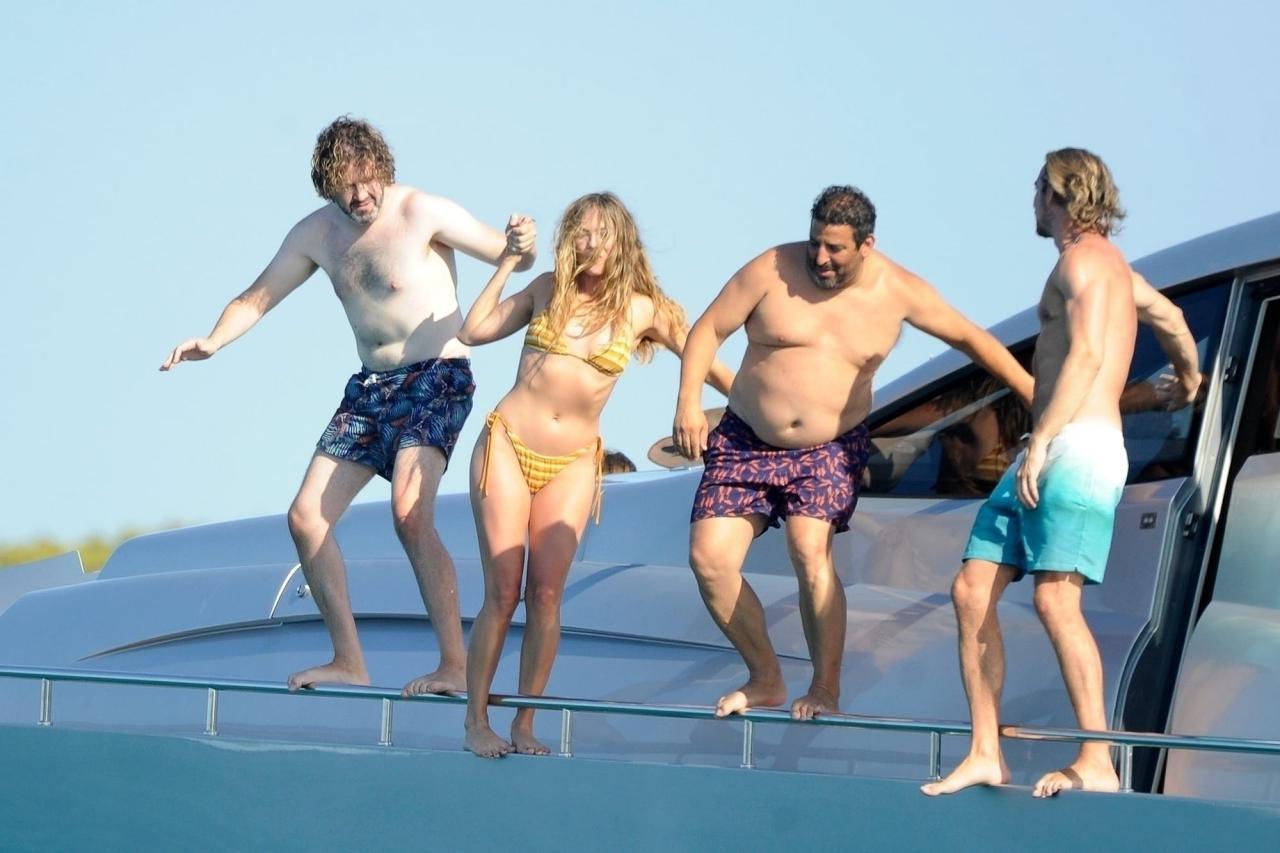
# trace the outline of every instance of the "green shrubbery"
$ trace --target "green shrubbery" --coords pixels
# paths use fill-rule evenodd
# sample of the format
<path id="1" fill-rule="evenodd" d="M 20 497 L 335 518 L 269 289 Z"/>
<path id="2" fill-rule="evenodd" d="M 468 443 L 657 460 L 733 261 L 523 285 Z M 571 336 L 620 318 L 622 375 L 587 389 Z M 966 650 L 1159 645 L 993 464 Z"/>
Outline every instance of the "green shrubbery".
<path id="1" fill-rule="evenodd" d="M 111 537 L 96 535 L 77 541 L 65 541 L 44 537 L 21 543 L 12 544 L 0 543 L 0 567 L 21 564 L 43 559 L 72 551 L 79 551 L 85 571 L 91 572 L 100 569 L 117 546 L 128 539 L 149 531 L 136 529 L 129 529 Z M 176 526 L 171 524 L 158 529 L 166 529 Z"/>

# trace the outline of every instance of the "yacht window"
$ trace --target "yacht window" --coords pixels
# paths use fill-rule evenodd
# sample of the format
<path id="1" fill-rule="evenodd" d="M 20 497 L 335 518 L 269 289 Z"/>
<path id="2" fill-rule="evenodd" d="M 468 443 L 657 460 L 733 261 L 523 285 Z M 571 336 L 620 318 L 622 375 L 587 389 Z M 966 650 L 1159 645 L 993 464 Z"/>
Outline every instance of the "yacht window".
<path id="1" fill-rule="evenodd" d="M 1021 448 L 1021 437 L 1030 430 L 1030 415 L 1003 386 L 987 374 L 970 366 L 950 376 L 937 391 L 891 418 L 872 423 L 872 453 L 864 476 L 863 493 L 869 495 L 934 498 L 985 498 Z M 1151 391 L 1156 381 L 1171 368 L 1150 329 L 1140 325 L 1129 382 L 1122 398 L 1123 429 L 1130 461 L 1129 482 L 1141 482 L 1188 475 L 1201 413 L 1196 406 L 1172 412 L 1160 410 Z M 1213 363 L 1220 342 L 1230 288 L 1230 280 L 1170 295 L 1183 311 L 1197 343 L 1203 370 Z M 1011 347 L 1014 354 L 1025 367 L 1029 365 L 1035 339 Z"/>

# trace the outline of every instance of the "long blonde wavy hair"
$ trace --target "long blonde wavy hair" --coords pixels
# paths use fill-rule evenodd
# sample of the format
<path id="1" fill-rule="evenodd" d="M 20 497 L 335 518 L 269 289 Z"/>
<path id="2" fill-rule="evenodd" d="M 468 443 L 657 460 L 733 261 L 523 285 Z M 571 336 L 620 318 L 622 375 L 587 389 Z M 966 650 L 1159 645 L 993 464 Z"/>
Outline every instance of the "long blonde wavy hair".
<path id="1" fill-rule="evenodd" d="M 586 309 L 582 316 L 587 335 L 607 326 L 616 334 L 629 323 L 633 295 L 642 295 L 652 299 L 656 314 L 665 314 L 676 328 L 687 330 L 687 321 L 683 309 L 663 292 L 652 271 L 633 217 L 617 196 L 609 192 L 597 192 L 575 199 L 566 209 L 555 232 L 555 259 L 553 291 L 547 309 L 547 323 L 554 335 L 561 336 L 569 322 L 585 304 Z M 579 277 L 595 263 L 594 255 L 579 264 L 575 247 L 575 238 L 587 214 L 593 210 L 598 210 L 602 224 L 613 241 L 612 250 L 606 260 L 602 285 L 596 297 L 585 301 L 580 299 L 576 284 Z M 634 355 L 640 362 L 651 360 L 655 343 L 645 338 L 636 345 Z"/>
<path id="2" fill-rule="evenodd" d="M 1127 215 L 1120 204 L 1118 191 L 1110 171 L 1101 158 L 1089 151 L 1077 148 L 1063 148 L 1046 154 L 1044 170 L 1049 185 L 1055 195 L 1062 199 L 1070 221 L 1082 231 L 1092 231 L 1107 237 L 1119 230 L 1121 220 Z"/>

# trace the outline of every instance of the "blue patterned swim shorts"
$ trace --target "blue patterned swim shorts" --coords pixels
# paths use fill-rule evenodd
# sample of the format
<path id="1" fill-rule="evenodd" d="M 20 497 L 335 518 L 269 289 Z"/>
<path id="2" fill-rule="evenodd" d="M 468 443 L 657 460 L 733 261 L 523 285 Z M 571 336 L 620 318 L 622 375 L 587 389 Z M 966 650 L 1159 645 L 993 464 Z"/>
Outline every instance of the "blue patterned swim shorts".
<path id="1" fill-rule="evenodd" d="M 442 450 L 447 464 L 471 408 L 475 386 L 468 358 L 429 359 L 428 360 L 388 371 L 377 372 L 363 369 L 348 380 L 341 403 L 317 444 L 317 450 L 331 456 L 373 468 L 378 475 L 390 481 L 398 450 L 415 446 L 433 446 Z"/>

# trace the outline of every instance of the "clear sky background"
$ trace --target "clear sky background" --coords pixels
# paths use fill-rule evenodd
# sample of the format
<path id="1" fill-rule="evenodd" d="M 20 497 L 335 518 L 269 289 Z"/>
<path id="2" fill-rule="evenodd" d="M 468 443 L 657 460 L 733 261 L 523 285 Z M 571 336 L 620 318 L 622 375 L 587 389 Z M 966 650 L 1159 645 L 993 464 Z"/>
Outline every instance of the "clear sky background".
<path id="1" fill-rule="evenodd" d="M 859 184 L 879 208 L 878 248 L 928 279 L 973 320 L 988 326 L 1034 302 L 1055 251 L 1033 232 L 1032 185 L 1045 151 L 1066 145 L 1090 147 L 1110 162 L 1131 217 L 1118 241 L 1131 258 L 1280 208 L 1280 86 L 1274 61 L 1280 14 L 1267 2 L 1081 3 L 397 3 L 4 3 L 0 178 L 4 281 L 0 360 L 6 381 L 0 404 L 0 544 L 45 534 L 68 538 L 172 521 L 209 521 L 284 511 L 357 358 L 344 316 L 323 273 L 314 276 L 245 337 L 211 359 L 161 375 L 156 368 L 176 342 L 208 332 L 225 303 L 253 280 L 295 222 L 320 204 L 309 183 L 309 159 L 316 133 L 340 113 L 366 117 L 381 128 L 395 151 L 400 182 L 450 197 L 496 226 L 514 209 L 538 218 L 542 271 L 560 211 L 582 192 L 611 188 L 633 209 L 664 287 L 696 317 L 736 268 L 770 245 L 806 238 L 811 199 L 831 182 Z M 602 419 L 605 441 L 641 462 L 649 444 L 670 429 L 678 369 L 666 354 L 624 374 Z M 465 460 L 489 409 L 512 384 L 518 336 L 473 352 L 480 390 L 458 451 Z M 879 385 L 942 350 L 939 343 L 909 332 L 881 372 Z M 464 309 L 488 278 L 487 267 L 464 259 L 458 268 Z M 466 465 L 454 462 L 443 490 L 466 490 Z M 376 479 L 360 499 L 386 499 L 389 490 Z M 739 334 L 723 350 L 735 366 L 744 346 Z"/>

